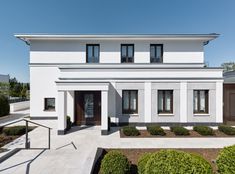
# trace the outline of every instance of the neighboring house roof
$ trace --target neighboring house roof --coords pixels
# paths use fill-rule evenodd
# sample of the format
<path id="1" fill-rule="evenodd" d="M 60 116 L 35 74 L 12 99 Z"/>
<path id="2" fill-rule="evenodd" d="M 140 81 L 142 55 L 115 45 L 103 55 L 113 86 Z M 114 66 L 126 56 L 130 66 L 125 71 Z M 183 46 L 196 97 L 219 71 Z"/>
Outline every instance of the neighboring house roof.
<path id="1" fill-rule="evenodd" d="M 235 83 L 235 71 L 229 71 L 227 72 L 226 72 L 223 74 L 224 78 L 224 83 Z"/>
<path id="2" fill-rule="evenodd" d="M 116 40 L 129 39 L 136 40 L 151 39 L 172 40 L 200 40 L 204 42 L 206 44 L 210 41 L 218 37 L 220 35 L 215 33 L 210 33 L 212 34 L 15 34 L 15 38 L 16 37 L 24 41 L 28 44 L 30 44 L 30 40 L 74 40 L 85 39 L 89 40 L 93 39 L 106 40 Z"/>
<path id="3" fill-rule="evenodd" d="M 9 79 L 10 79 L 9 75 L 4 75 L 0 74 L 0 82 L 9 83 Z"/>

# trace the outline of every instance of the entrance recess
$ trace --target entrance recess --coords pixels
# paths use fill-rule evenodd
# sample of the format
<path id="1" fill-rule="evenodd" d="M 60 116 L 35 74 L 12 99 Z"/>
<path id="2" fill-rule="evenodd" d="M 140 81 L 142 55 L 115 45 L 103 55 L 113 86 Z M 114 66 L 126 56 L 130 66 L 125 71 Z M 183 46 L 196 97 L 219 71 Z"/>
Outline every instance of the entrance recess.
<path id="1" fill-rule="evenodd" d="M 101 92 L 99 91 L 76 91 L 75 94 L 75 112 L 76 124 L 79 125 L 100 125 L 101 123 Z"/>

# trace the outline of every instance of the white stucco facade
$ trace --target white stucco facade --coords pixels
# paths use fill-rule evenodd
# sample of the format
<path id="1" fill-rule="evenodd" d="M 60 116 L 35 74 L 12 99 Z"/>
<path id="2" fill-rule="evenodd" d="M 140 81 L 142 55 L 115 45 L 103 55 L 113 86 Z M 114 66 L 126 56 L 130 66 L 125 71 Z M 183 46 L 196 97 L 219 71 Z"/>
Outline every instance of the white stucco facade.
<path id="1" fill-rule="evenodd" d="M 143 124 L 155 123 L 164 124 L 174 123 L 193 124 L 197 123 L 216 124 L 222 122 L 223 75 L 221 68 L 208 68 L 204 67 L 204 44 L 218 36 L 215 34 L 207 35 L 75 35 L 19 35 L 15 36 L 30 44 L 30 81 L 31 89 L 30 112 L 31 118 L 37 119 L 57 119 L 58 123 L 58 132 L 63 133 L 66 128 L 66 115 L 70 116 L 72 121 L 75 122 L 77 118 L 75 110 L 77 106 L 76 91 L 99 91 L 101 103 L 101 130 L 104 132 L 108 130 L 108 117 L 116 124 L 124 123 Z M 134 114 L 123 114 L 123 90 L 134 90 L 138 91 L 138 112 Z M 194 103 L 193 90 L 208 90 L 208 112 L 205 114 L 195 114 L 193 109 Z M 172 98 L 172 113 L 158 114 L 158 90 L 169 90 L 173 91 Z M 86 44 L 99 44 L 99 63 L 86 63 Z M 121 44 L 134 44 L 134 63 L 121 63 Z M 160 63 L 150 63 L 150 44 L 163 44 L 163 61 Z M 55 110 L 45 110 L 45 98 L 55 98 Z"/>

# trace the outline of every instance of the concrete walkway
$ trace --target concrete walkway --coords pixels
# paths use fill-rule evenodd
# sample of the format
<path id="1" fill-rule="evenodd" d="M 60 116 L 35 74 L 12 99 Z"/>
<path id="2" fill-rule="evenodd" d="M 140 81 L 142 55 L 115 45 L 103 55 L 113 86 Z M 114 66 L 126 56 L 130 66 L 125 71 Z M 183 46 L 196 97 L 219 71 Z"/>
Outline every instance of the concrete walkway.
<path id="1" fill-rule="evenodd" d="M 53 128 L 51 139 L 51 150 L 22 150 L 7 160 L 0 164 L 0 173 L 31 173 L 35 174 L 40 173 L 80 173 L 85 174 L 90 172 L 96 151 L 97 147 L 110 148 L 221 148 L 230 145 L 235 144 L 235 138 L 120 138 L 117 129 L 112 129 L 113 133 L 107 136 L 100 136 L 100 127 L 93 127 L 81 129 L 77 127 L 73 128 L 69 133 L 63 136 L 57 136 L 56 131 L 56 121 L 41 121 L 39 122 Z M 40 127 L 29 133 L 32 148 L 40 148 L 47 147 L 47 130 Z M 24 135 L 17 140 L 17 141 L 7 145 L 4 147 L 11 149 L 24 146 Z"/>
<path id="2" fill-rule="evenodd" d="M 10 113 L 11 114 L 3 117 L 0 117 L 0 126 L 4 125 L 5 124 L 10 123 L 10 122 L 18 120 L 24 117 L 29 116 L 29 109 L 25 110 L 23 110 Z"/>

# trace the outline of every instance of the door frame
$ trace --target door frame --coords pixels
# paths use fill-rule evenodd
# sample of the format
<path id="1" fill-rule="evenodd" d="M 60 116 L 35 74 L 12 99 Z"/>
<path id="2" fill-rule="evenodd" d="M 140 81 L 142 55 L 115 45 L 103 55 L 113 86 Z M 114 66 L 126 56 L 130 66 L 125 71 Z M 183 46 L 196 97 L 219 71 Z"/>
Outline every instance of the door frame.
<path id="1" fill-rule="evenodd" d="M 75 91 L 74 109 L 75 115 L 75 121 L 76 125 L 101 125 L 101 91 Z M 91 118 L 85 118 L 84 105 L 84 94 L 93 94 L 94 96 L 94 116 L 91 120 Z"/>

